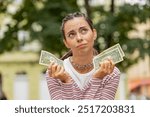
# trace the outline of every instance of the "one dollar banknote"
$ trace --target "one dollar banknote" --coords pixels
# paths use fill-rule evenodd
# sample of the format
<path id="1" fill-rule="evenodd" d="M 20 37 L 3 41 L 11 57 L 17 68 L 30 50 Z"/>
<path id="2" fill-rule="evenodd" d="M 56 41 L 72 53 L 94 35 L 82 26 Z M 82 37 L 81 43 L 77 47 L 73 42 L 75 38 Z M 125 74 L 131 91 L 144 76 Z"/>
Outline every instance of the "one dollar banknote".
<path id="1" fill-rule="evenodd" d="M 123 58 L 125 55 L 120 45 L 118 44 L 115 45 L 105 50 L 93 58 L 93 59 L 94 68 L 97 69 L 101 66 L 99 66 L 100 64 L 100 63 L 109 58 L 111 58 L 115 64 L 119 63 L 119 62 L 123 61 Z M 39 64 L 47 66 L 50 66 L 48 65 L 52 62 L 56 63 L 61 66 L 63 66 L 63 61 L 57 58 L 56 56 L 49 52 L 42 50 L 41 53 L 40 57 Z"/>
<path id="2" fill-rule="evenodd" d="M 118 44 L 115 45 L 105 50 L 96 56 L 95 56 L 93 60 L 95 70 L 96 68 L 97 70 L 100 66 L 99 67 L 100 63 L 109 58 L 111 58 L 114 63 L 116 64 L 124 60 L 123 59 L 123 58 L 125 55 L 120 45 Z"/>
<path id="3" fill-rule="evenodd" d="M 41 53 L 39 61 L 39 64 L 47 66 L 50 66 L 48 65 L 52 62 L 56 63 L 61 66 L 63 66 L 63 61 L 59 59 L 54 55 L 46 51 L 42 50 Z"/>

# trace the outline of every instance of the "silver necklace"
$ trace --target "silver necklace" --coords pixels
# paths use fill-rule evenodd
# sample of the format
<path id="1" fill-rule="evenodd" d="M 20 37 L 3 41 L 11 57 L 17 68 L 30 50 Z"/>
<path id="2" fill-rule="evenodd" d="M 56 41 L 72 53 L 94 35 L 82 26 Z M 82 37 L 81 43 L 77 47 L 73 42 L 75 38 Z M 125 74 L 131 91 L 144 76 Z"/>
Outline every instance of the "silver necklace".
<path id="1" fill-rule="evenodd" d="M 77 63 L 73 62 L 72 57 L 70 57 L 70 60 L 72 64 L 76 69 L 81 70 L 89 69 L 93 67 L 93 63 L 91 63 L 83 65 L 75 64 Z"/>

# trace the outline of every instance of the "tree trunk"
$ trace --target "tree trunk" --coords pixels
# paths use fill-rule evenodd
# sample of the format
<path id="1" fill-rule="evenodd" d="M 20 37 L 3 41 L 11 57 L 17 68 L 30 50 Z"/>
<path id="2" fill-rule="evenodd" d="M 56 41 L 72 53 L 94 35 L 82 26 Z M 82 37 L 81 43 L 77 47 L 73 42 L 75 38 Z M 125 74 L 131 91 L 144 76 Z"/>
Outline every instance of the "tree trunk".
<path id="1" fill-rule="evenodd" d="M 91 17 L 91 10 L 89 4 L 89 0 L 84 0 L 86 12 L 87 12 L 87 15 L 90 19 Z"/>
<path id="2" fill-rule="evenodd" d="M 112 0 L 111 0 L 110 11 L 113 15 L 114 11 L 115 4 L 113 3 L 116 1 Z"/>
<path id="3" fill-rule="evenodd" d="M 106 44 L 106 48 L 109 48 L 111 45 L 111 43 L 113 39 L 112 38 L 112 34 L 109 34 L 108 37 Z M 115 3 L 115 0 L 111 0 L 110 9 L 110 13 L 113 14 L 114 14 L 114 9 L 115 5 L 114 1 Z"/>

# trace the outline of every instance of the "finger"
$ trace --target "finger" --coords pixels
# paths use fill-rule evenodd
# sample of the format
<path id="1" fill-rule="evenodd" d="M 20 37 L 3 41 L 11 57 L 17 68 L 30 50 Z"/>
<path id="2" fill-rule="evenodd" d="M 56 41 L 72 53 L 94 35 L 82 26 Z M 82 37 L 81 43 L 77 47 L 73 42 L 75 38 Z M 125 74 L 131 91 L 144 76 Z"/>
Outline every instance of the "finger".
<path id="1" fill-rule="evenodd" d="M 104 63 L 105 62 L 100 62 L 100 69 L 103 70 L 105 68 Z"/>
<path id="2" fill-rule="evenodd" d="M 112 73 L 114 69 L 115 65 L 113 61 L 111 59 L 110 63 L 111 65 L 110 69 L 110 73 Z"/>
<path id="3" fill-rule="evenodd" d="M 115 67 L 115 64 L 113 62 L 112 67 L 112 73 Z"/>
<path id="4" fill-rule="evenodd" d="M 111 63 L 107 58 L 104 62 L 104 71 L 107 75 L 108 74 L 111 72 Z"/>
<path id="5" fill-rule="evenodd" d="M 105 69 L 105 62 L 101 62 L 100 65 L 101 65 L 101 69 Z"/>
<path id="6" fill-rule="evenodd" d="M 49 66 L 48 67 L 47 71 L 50 77 L 52 76 L 52 66 L 54 63 L 55 62 L 50 62 Z"/>
<path id="7" fill-rule="evenodd" d="M 59 64 L 56 69 L 56 72 L 59 72 L 61 70 L 61 66 Z"/>
<path id="8" fill-rule="evenodd" d="M 48 67 L 49 70 L 51 70 L 52 66 L 54 63 L 55 62 L 50 62 L 49 66 Z"/>
<path id="9" fill-rule="evenodd" d="M 106 65 L 105 61 L 101 63 L 101 67 L 100 70 L 102 73 L 106 73 Z"/>
<path id="10" fill-rule="evenodd" d="M 57 65 L 58 64 L 54 63 L 51 68 L 51 70 L 52 74 L 56 72 L 57 66 Z"/>
<path id="11" fill-rule="evenodd" d="M 46 73 L 47 73 L 50 78 L 51 76 L 51 70 L 47 69 Z"/>
<path id="12" fill-rule="evenodd" d="M 58 65 L 59 69 L 58 67 L 59 70 L 56 72 L 55 72 L 54 76 L 58 78 L 62 78 L 63 75 L 64 77 L 64 72 L 63 74 L 64 70 L 63 67 L 59 66 Z"/>
<path id="13" fill-rule="evenodd" d="M 65 70 L 64 69 L 61 65 L 61 67 L 59 73 L 59 74 L 63 74 Z"/>
<path id="14" fill-rule="evenodd" d="M 111 65 L 113 69 L 115 65 L 116 64 L 112 61 L 114 60 L 111 60 Z"/>
<path id="15" fill-rule="evenodd" d="M 111 60 L 112 67 L 113 66 L 115 66 L 115 64 L 113 60 Z"/>
<path id="16" fill-rule="evenodd" d="M 104 69 L 107 70 L 108 70 L 109 66 L 109 62 L 110 61 L 106 60 L 104 62 Z"/>

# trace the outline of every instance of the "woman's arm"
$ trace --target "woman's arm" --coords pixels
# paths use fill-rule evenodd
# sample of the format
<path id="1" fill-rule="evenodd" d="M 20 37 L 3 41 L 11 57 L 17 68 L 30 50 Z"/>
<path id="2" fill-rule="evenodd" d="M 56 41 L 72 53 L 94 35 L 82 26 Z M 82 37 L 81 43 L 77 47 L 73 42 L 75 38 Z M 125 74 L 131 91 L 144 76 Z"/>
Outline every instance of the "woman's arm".
<path id="1" fill-rule="evenodd" d="M 103 79 L 95 78 L 91 78 L 89 82 L 85 87 L 84 90 L 85 90 L 84 92 L 83 99 L 89 99 L 104 100 L 112 100 L 116 97 L 115 96 L 119 82 L 120 74 L 120 72 L 116 66 L 113 71 L 110 75 L 105 76 Z"/>
<path id="2" fill-rule="evenodd" d="M 52 100 L 67 100 L 71 99 L 70 100 L 74 99 L 73 94 L 74 90 L 73 92 L 73 87 L 74 83 L 71 77 L 71 81 L 68 83 L 64 83 L 58 79 L 57 79 L 50 77 L 49 78 L 48 70 L 46 73 L 46 78 L 49 92 Z"/>
<path id="3" fill-rule="evenodd" d="M 61 86 L 57 79 L 55 79 L 51 77 L 49 77 L 48 70 L 46 72 L 46 78 L 49 92 L 50 96 L 52 100 L 58 100 L 62 98 L 61 91 Z"/>
<path id="4" fill-rule="evenodd" d="M 113 72 L 111 73 L 113 74 L 108 75 L 103 79 L 102 86 L 102 91 L 101 89 L 102 93 L 101 98 L 103 100 L 113 100 L 115 97 L 116 92 L 119 84 L 120 76 L 120 72 L 118 68 L 116 67 L 115 67 Z"/>

